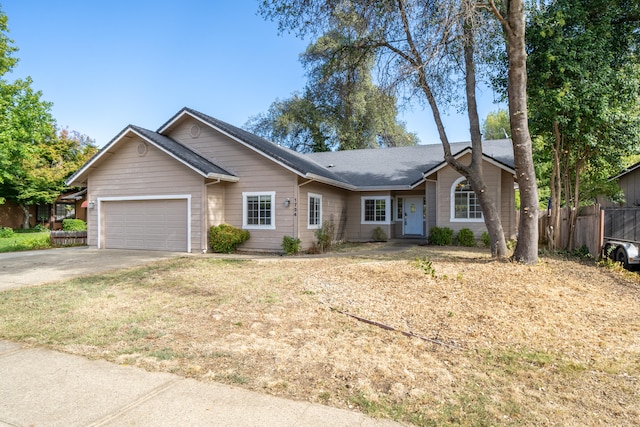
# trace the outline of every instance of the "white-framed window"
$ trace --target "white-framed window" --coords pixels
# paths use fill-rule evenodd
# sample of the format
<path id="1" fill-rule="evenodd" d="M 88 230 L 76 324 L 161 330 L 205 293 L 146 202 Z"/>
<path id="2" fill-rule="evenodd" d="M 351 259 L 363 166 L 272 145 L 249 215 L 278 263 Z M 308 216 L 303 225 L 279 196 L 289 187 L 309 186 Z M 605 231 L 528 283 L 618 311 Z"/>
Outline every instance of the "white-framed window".
<path id="1" fill-rule="evenodd" d="M 404 217 L 403 211 L 404 199 L 401 197 L 396 197 L 395 216 L 395 220 L 398 221 L 402 221 Z"/>
<path id="2" fill-rule="evenodd" d="M 451 188 L 451 216 L 450 221 L 455 222 L 483 222 L 483 214 L 478 199 L 471 186 L 465 178 L 461 177 L 454 182 Z"/>
<path id="3" fill-rule="evenodd" d="M 308 229 L 318 229 L 322 227 L 322 195 L 312 193 L 308 193 Z"/>
<path id="4" fill-rule="evenodd" d="M 275 229 L 275 192 L 242 192 L 243 202 L 243 229 Z"/>
<path id="5" fill-rule="evenodd" d="M 389 224 L 391 219 L 390 198 L 389 196 L 363 196 L 361 199 L 361 223 L 366 224 Z"/>

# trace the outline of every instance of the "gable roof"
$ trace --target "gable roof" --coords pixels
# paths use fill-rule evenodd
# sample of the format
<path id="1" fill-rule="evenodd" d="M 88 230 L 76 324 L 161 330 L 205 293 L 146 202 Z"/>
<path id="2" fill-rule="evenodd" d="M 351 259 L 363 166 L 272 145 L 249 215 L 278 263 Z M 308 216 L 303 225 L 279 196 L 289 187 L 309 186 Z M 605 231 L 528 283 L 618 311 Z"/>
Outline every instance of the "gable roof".
<path id="1" fill-rule="evenodd" d="M 127 135 L 132 134 L 136 135 L 177 160 L 197 173 L 206 178 L 218 179 L 233 182 L 238 181 L 238 177 L 219 166 L 171 138 L 137 126 L 129 125 L 88 161 L 75 173 L 65 181 L 66 185 L 71 186 L 82 186 L 87 174 L 91 169 L 96 167 L 99 163 L 113 154 L 117 146 L 122 143 Z"/>
<path id="2" fill-rule="evenodd" d="M 305 155 L 284 147 L 237 127 L 192 109 L 185 107 L 158 129 L 157 133 L 165 133 L 175 124 L 186 116 L 190 116 L 206 124 L 256 152 L 272 160 L 299 175 L 306 178 L 314 179 L 345 188 L 354 189 L 352 185 L 341 177 L 310 159 Z"/>
<path id="3" fill-rule="evenodd" d="M 188 117 L 195 119 L 302 177 L 351 190 L 370 190 L 411 189 L 423 182 L 427 176 L 446 166 L 442 144 L 433 144 L 391 148 L 355 150 L 302 154 L 267 140 L 242 129 L 192 109 L 184 107 L 155 132 L 133 125 L 127 127 L 65 182 L 71 186 L 82 186 L 89 171 L 114 152 L 118 145 L 131 133 L 138 136 L 204 177 L 234 182 L 240 179 L 219 165 L 166 135 L 177 123 Z M 514 173 L 513 150 L 510 140 L 483 141 L 483 158 L 508 172 Z M 471 142 L 451 143 L 451 148 L 457 159 L 470 152 Z"/>
<path id="4" fill-rule="evenodd" d="M 623 171 L 617 175 L 610 178 L 609 181 L 612 181 L 625 176 L 640 168 L 640 162 L 639 162 L 630 166 Z"/>
<path id="5" fill-rule="evenodd" d="M 344 179 L 360 189 L 372 190 L 377 189 L 410 189 L 421 183 L 426 176 L 447 165 L 444 159 L 444 150 L 442 144 L 430 144 L 413 146 L 376 149 L 369 149 L 313 153 L 306 155 L 324 166 L 329 168 Z M 513 153 L 511 140 L 495 140 L 493 141 L 483 141 L 483 155 L 485 159 L 508 171 L 513 173 Z M 471 143 L 467 142 L 451 143 L 451 149 L 457 159 L 470 151 Z"/>

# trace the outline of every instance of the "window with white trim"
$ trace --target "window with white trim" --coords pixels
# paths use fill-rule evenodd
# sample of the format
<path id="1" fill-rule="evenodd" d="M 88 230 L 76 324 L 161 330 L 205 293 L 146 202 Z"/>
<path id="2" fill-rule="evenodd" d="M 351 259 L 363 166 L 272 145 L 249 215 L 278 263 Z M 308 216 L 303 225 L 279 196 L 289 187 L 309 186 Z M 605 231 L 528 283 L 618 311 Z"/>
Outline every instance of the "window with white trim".
<path id="1" fill-rule="evenodd" d="M 453 183 L 451 190 L 451 222 L 476 222 L 483 221 L 483 214 L 477 197 L 468 181 L 463 176 Z"/>
<path id="2" fill-rule="evenodd" d="M 243 228 L 248 229 L 275 229 L 275 192 L 243 192 Z"/>
<path id="3" fill-rule="evenodd" d="M 318 229 L 322 227 L 322 195 L 312 193 L 308 193 L 308 229 Z"/>
<path id="4" fill-rule="evenodd" d="M 365 224 L 369 223 L 374 224 L 389 224 L 391 216 L 390 207 L 390 197 L 386 196 L 371 196 L 369 197 L 361 197 L 361 223 Z"/>
<path id="5" fill-rule="evenodd" d="M 398 221 L 402 221 L 404 217 L 403 208 L 403 198 L 401 197 L 397 197 L 396 200 L 396 215 L 395 220 Z"/>

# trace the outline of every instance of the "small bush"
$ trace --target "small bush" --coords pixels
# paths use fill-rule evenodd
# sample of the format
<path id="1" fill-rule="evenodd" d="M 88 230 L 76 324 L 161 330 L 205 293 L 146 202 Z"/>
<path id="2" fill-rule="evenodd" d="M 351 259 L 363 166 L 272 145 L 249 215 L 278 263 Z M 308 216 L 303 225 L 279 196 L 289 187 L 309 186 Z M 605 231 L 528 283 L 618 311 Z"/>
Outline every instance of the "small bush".
<path id="1" fill-rule="evenodd" d="M 377 228 L 373 229 L 372 234 L 373 241 L 378 242 L 386 242 L 388 239 L 387 235 L 381 227 L 375 227 Z"/>
<path id="2" fill-rule="evenodd" d="M 490 237 L 489 233 L 486 231 L 484 231 L 481 236 L 481 240 L 485 247 L 489 248 L 491 244 Z"/>
<path id="3" fill-rule="evenodd" d="M 333 223 L 329 221 L 324 221 L 322 227 L 315 231 L 315 235 L 318 241 L 318 246 L 321 252 L 328 250 L 331 246 L 335 227 Z"/>
<path id="4" fill-rule="evenodd" d="M 301 240 L 298 238 L 294 238 L 290 236 L 284 236 L 283 238 L 282 245 L 281 245 L 286 254 L 290 255 L 294 255 L 298 253 L 300 249 Z"/>
<path id="5" fill-rule="evenodd" d="M 453 240 L 453 229 L 446 227 L 431 227 L 429 237 L 429 242 L 433 245 L 444 246 L 452 244 Z"/>
<path id="6" fill-rule="evenodd" d="M 0 227 L 0 238 L 9 238 L 13 236 L 14 234 L 14 232 L 12 228 L 8 227 Z"/>
<path id="7" fill-rule="evenodd" d="M 49 229 L 42 224 L 41 223 L 37 223 L 33 228 L 34 231 L 38 232 L 49 231 Z M 86 229 L 86 223 L 85 225 L 85 231 Z"/>
<path id="8" fill-rule="evenodd" d="M 474 234 L 469 228 L 462 228 L 457 234 L 456 241 L 459 246 L 472 247 L 476 246 L 476 242 Z"/>
<path id="9" fill-rule="evenodd" d="M 209 231 L 209 244 L 212 250 L 217 253 L 231 253 L 235 250 L 237 246 L 246 241 L 250 238 L 250 233 L 246 230 L 240 229 L 227 224 L 221 224 L 218 226 L 212 226 Z"/>
<path id="10" fill-rule="evenodd" d="M 86 222 L 80 219 L 64 219 L 62 225 L 62 230 L 67 231 L 85 231 L 87 230 L 87 226 Z"/>

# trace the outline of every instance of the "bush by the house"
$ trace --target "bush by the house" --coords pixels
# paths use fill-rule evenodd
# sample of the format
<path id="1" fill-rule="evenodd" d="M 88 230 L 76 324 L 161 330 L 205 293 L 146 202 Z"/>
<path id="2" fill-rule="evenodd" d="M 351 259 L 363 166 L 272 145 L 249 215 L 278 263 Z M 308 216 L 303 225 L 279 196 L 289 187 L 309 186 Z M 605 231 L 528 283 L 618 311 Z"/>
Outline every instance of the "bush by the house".
<path id="1" fill-rule="evenodd" d="M 472 247 L 476 246 L 476 242 L 474 234 L 469 228 L 462 228 L 457 234 L 456 239 L 457 245 L 462 246 L 468 247 Z"/>
<path id="2" fill-rule="evenodd" d="M 435 226 L 430 229 L 429 240 L 430 244 L 435 245 L 442 246 L 451 245 L 453 241 L 453 229 L 446 227 L 439 227 Z"/>
<path id="3" fill-rule="evenodd" d="M 334 231 L 335 228 L 333 223 L 329 221 L 324 221 L 322 227 L 315 231 L 315 235 L 318 241 L 318 245 L 320 252 L 324 252 L 330 248 L 332 243 Z"/>
<path id="4" fill-rule="evenodd" d="M 8 227 L 0 227 L 0 238 L 8 238 L 13 236 L 14 234 L 14 232 L 12 228 Z"/>
<path id="5" fill-rule="evenodd" d="M 221 253 L 230 253 L 234 251 L 238 245 L 248 240 L 251 234 L 246 230 L 240 229 L 227 224 L 221 224 L 218 226 L 212 226 L 209 231 L 209 245 L 214 252 Z"/>
<path id="6" fill-rule="evenodd" d="M 298 238 L 294 238 L 290 236 L 284 236 L 283 238 L 282 245 L 281 245 L 286 254 L 290 255 L 294 255 L 298 253 L 300 248 L 301 240 Z"/>
<path id="7" fill-rule="evenodd" d="M 484 231 L 481 236 L 481 240 L 485 247 L 489 248 L 491 244 L 490 237 L 489 233 L 486 231 Z"/>
<path id="8" fill-rule="evenodd" d="M 87 226 L 86 222 L 80 219 L 64 219 L 62 225 L 62 230 L 67 231 L 85 231 L 87 230 Z"/>
<path id="9" fill-rule="evenodd" d="M 388 239 L 387 235 L 381 227 L 375 227 L 377 228 L 373 229 L 372 236 L 374 242 L 386 242 Z"/>

